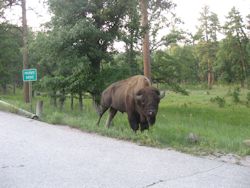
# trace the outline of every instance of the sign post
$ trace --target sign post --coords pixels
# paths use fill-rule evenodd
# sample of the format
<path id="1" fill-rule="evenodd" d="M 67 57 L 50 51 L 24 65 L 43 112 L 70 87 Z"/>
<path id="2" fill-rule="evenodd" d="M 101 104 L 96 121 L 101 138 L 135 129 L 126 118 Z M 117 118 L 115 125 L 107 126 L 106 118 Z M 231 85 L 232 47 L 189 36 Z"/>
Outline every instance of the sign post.
<path id="1" fill-rule="evenodd" d="M 31 112 L 32 110 L 32 81 L 37 81 L 37 69 L 23 69 L 22 73 L 23 77 L 23 81 L 26 82 L 28 81 L 29 83 L 29 95 L 31 106 Z"/>

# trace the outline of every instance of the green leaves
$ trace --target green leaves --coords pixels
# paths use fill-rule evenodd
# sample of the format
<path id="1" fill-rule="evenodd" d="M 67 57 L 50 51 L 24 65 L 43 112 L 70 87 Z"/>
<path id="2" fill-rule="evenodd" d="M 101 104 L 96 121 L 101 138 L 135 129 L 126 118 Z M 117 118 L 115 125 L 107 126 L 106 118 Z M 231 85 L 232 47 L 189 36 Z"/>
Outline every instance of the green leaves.
<path id="1" fill-rule="evenodd" d="M 221 45 L 217 54 L 217 63 L 220 64 L 220 70 L 221 74 L 220 75 L 222 79 L 228 82 L 240 81 L 242 88 L 247 81 L 247 77 L 249 77 L 250 70 L 249 65 L 250 67 L 250 62 L 249 60 L 250 54 L 248 50 L 249 40 L 246 35 L 245 30 L 245 26 L 243 22 L 242 18 L 239 12 L 233 7 L 226 18 L 227 18 L 226 22 L 223 28 L 226 36 L 224 40 L 222 40 Z"/>
<path id="2" fill-rule="evenodd" d="M 177 83 L 179 83 L 181 79 L 181 75 L 182 71 L 181 70 L 181 66 L 180 61 L 176 61 L 176 60 L 174 56 L 171 56 L 165 52 L 161 51 L 159 51 L 155 53 L 153 58 L 154 60 L 152 65 L 153 81 L 153 82 L 158 83 L 164 83 L 168 85 L 171 91 L 172 90 L 173 91 L 182 93 L 186 95 L 189 94 Z"/>
<path id="3" fill-rule="evenodd" d="M 108 76 L 105 73 L 106 69 L 101 69 L 101 64 L 106 61 L 110 61 L 112 53 L 112 46 L 114 41 L 120 34 L 119 30 L 125 13 L 128 9 L 127 2 L 122 0 L 108 0 L 104 1 L 96 0 L 92 1 L 84 0 L 76 0 L 72 1 L 64 0 L 49 0 L 48 4 L 53 16 L 50 24 L 50 28 L 47 33 L 38 34 L 36 41 L 32 44 L 33 48 L 32 53 L 39 64 L 41 68 L 41 75 L 44 75 L 44 88 L 55 91 L 59 90 L 63 93 L 67 92 L 73 94 L 79 94 L 83 92 L 89 92 L 94 96 L 99 95 L 107 81 L 104 79 Z M 52 87 L 47 87 L 49 85 Z"/>
<path id="4" fill-rule="evenodd" d="M 22 58 L 20 49 L 22 45 L 22 42 L 21 33 L 18 27 L 10 24 L 5 23 L 1 23 L 3 24 L 0 24 L 0 54 L 0 84 L 2 87 L 6 87 L 6 85 L 14 82 L 14 80 L 17 81 L 17 79 L 21 79 L 21 72 Z"/>

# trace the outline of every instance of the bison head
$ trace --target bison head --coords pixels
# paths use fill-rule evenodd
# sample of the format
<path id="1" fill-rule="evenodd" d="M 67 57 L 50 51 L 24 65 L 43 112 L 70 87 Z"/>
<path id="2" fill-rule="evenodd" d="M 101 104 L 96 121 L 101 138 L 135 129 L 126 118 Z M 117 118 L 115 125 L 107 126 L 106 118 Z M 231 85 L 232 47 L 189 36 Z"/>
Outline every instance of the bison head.
<path id="1" fill-rule="evenodd" d="M 155 122 L 155 121 L 158 110 L 158 105 L 161 99 L 165 96 L 165 92 L 161 92 L 157 89 L 153 87 L 146 87 L 144 88 L 139 90 L 136 94 L 135 99 L 136 103 L 136 107 L 140 115 L 141 120 L 139 121 L 143 122 L 147 122 L 149 125 L 153 125 Z"/>

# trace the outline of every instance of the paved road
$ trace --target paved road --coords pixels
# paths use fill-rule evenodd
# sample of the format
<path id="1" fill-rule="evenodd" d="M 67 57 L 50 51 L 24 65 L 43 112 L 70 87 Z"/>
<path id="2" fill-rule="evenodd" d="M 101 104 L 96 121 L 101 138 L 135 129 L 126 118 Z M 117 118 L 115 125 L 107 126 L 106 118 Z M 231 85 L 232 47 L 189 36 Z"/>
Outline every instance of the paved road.
<path id="1" fill-rule="evenodd" d="M 171 150 L 150 148 L 136 145 L 131 143 L 103 137 L 97 135 L 84 133 L 75 129 L 59 126 L 55 126 L 18 116 L 10 113 L 0 112 L 0 188 L 51 188 L 72 188 L 132 188 L 144 188 L 148 187 L 159 188 L 183 187 L 198 188 L 215 187 L 250 188 L 250 168 L 237 165 L 224 163 L 192 156 Z"/>

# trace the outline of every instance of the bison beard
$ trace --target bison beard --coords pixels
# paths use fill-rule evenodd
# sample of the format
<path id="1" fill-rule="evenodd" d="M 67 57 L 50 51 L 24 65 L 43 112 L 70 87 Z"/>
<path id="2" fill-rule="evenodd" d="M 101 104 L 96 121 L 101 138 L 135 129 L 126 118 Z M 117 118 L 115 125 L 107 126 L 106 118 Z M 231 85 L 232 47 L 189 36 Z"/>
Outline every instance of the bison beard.
<path id="1" fill-rule="evenodd" d="M 151 86 L 151 84 L 147 77 L 139 75 L 123 80 L 119 81 L 112 84 L 102 92 L 101 99 L 100 109 L 99 113 L 99 117 L 97 125 L 99 125 L 102 116 L 109 108 L 109 114 L 108 118 L 106 122 L 106 126 L 109 127 L 112 120 L 118 111 L 127 113 L 130 126 L 135 132 L 140 128 L 141 132 L 146 129 L 149 129 L 149 125 L 153 125 L 155 122 L 158 109 L 158 105 L 160 101 L 160 99 L 164 97 L 165 93 L 161 92 L 157 89 Z"/>

